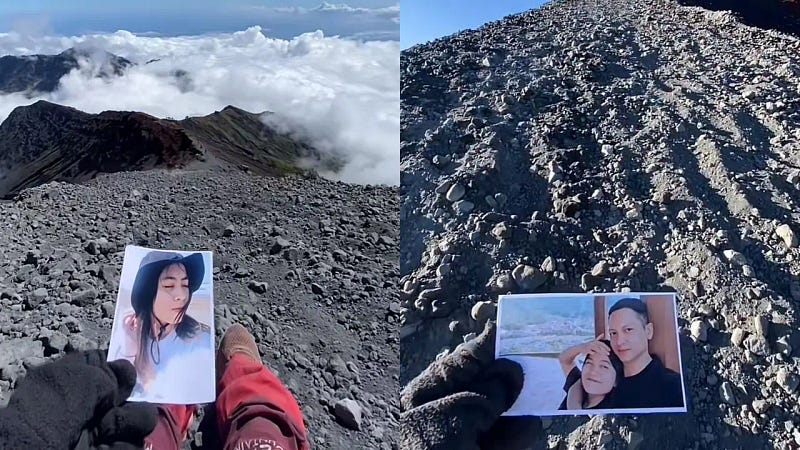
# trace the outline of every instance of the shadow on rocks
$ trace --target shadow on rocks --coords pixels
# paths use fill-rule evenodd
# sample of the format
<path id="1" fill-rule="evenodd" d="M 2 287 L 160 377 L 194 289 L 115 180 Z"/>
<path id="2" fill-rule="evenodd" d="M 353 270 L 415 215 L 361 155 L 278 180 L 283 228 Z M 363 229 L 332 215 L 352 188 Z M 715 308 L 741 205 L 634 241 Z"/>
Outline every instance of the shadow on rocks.
<path id="1" fill-rule="evenodd" d="M 698 159 L 686 145 L 676 138 L 676 145 L 671 147 L 671 156 L 673 164 L 684 168 L 689 191 L 695 198 L 702 199 L 706 203 L 706 207 L 720 213 L 710 218 L 719 228 L 727 230 L 740 230 L 744 228 L 744 221 L 733 214 L 726 200 L 717 189 L 711 185 L 711 180 L 704 174 L 700 166 Z M 769 249 L 763 243 L 750 239 L 744 240 L 732 234 L 730 245 L 745 255 L 758 275 L 759 279 L 766 283 L 773 291 L 785 297 L 790 298 L 790 286 L 791 274 L 782 266 L 766 259 L 765 255 Z M 694 136 L 699 136 L 700 132 L 697 128 L 690 128 Z M 779 212 L 774 212 L 775 216 L 780 216 Z M 800 314 L 795 317 L 800 320 Z"/>
<path id="2" fill-rule="evenodd" d="M 685 6 L 696 6 L 715 11 L 729 10 L 736 14 L 741 21 L 748 25 L 764 29 L 769 29 L 800 36 L 800 2 L 792 0 L 679 0 L 678 3 Z"/>
<path id="3" fill-rule="evenodd" d="M 655 448 L 774 448 L 767 435 L 754 433 L 746 429 L 727 424 L 718 405 L 722 400 L 717 386 L 709 387 L 704 380 L 703 358 L 699 354 L 699 347 L 688 336 L 680 336 L 682 365 L 688 413 L 655 414 L 558 417 L 544 420 L 545 433 L 530 447 L 534 449 L 551 449 L 554 441 L 559 443 L 555 448 L 561 449 L 574 448 L 592 448 L 641 450 Z M 699 397 L 701 392 L 706 394 L 702 401 Z M 710 431 L 713 423 L 715 432 Z M 719 433 L 720 425 L 725 428 Z"/>

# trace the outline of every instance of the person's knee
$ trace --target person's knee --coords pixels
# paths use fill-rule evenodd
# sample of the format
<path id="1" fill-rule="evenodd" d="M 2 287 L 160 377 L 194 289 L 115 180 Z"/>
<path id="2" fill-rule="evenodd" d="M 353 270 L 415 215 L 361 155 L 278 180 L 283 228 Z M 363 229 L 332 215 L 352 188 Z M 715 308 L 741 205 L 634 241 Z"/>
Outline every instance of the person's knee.
<path id="1" fill-rule="evenodd" d="M 282 448 L 287 450 L 308 448 L 305 430 L 300 427 L 284 412 L 263 406 L 244 407 L 232 420 L 227 429 L 227 436 L 222 437 L 225 443 L 224 449 L 255 448 Z M 259 447 L 266 444 L 270 446 L 264 447 Z"/>

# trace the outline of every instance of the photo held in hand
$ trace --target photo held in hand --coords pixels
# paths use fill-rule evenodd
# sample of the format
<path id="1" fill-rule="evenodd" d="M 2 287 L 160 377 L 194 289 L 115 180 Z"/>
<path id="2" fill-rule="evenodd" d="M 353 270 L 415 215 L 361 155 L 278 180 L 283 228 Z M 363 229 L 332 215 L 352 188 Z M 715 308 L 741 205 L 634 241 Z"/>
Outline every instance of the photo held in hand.
<path id="1" fill-rule="evenodd" d="M 195 404 L 213 401 L 215 397 L 214 345 L 213 326 L 213 292 L 211 252 L 185 252 L 156 250 L 128 245 L 126 249 L 108 357 L 109 361 L 122 358 L 130 361 L 136 369 L 138 381 L 129 400 L 179 404 Z"/>
<path id="2" fill-rule="evenodd" d="M 525 374 L 523 389 L 516 401 L 505 414 L 510 416 L 525 415 L 545 416 L 552 415 L 686 412 L 686 407 L 675 308 L 676 298 L 674 293 L 623 293 L 619 294 L 530 294 L 501 296 L 498 303 L 498 319 L 495 358 L 508 358 L 520 364 Z"/>

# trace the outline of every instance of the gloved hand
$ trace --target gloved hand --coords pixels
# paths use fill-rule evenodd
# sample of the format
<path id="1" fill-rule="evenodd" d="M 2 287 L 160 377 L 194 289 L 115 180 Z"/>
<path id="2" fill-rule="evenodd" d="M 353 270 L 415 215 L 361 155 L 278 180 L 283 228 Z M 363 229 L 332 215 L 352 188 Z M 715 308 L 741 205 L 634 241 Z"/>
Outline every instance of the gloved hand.
<path id="1" fill-rule="evenodd" d="M 154 405 L 139 403 L 125 403 L 135 385 L 136 371 L 129 361 L 122 360 L 106 363 L 106 351 L 93 350 L 69 354 L 58 360 L 31 369 L 12 394 L 7 408 L 0 410 L 0 449 L 124 449 L 141 448 L 145 437 L 152 432 L 156 424 L 157 410 Z"/>
<path id="2" fill-rule="evenodd" d="M 523 372 L 519 364 L 507 359 L 494 359 L 496 328 L 494 321 L 488 321 L 484 331 L 476 338 L 457 347 L 452 353 L 434 362 L 404 388 L 401 393 L 401 406 L 403 410 L 400 421 L 401 448 L 406 449 L 446 450 L 501 449 L 509 450 L 530 448 L 541 431 L 541 420 L 537 417 L 499 417 L 513 405 L 523 386 Z"/>

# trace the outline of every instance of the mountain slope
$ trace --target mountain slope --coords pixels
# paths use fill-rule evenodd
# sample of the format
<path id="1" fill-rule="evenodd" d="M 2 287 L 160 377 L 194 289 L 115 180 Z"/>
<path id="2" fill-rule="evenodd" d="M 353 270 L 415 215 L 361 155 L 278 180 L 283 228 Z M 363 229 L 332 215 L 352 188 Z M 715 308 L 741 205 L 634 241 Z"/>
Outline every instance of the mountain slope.
<path id="1" fill-rule="evenodd" d="M 4 404 L 25 369 L 72 350 L 108 346 L 125 246 L 131 244 L 166 249 L 213 250 L 215 319 L 217 340 L 231 323 L 242 323 L 254 334 L 264 361 L 294 393 L 302 409 L 314 448 L 351 448 L 390 449 L 396 440 L 398 350 L 396 301 L 397 297 L 397 191 L 393 188 L 361 186 L 305 177 L 258 177 L 237 172 L 155 170 L 104 175 L 80 185 L 54 182 L 23 191 L 14 201 L 0 202 L 0 404 Z M 356 400 L 363 414 L 360 430 L 351 430 L 337 422 L 332 405 L 344 398 Z M 205 449 L 217 449 L 215 425 L 205 421 L 200 427 L 202 439 L 190 435 L 189 443 L 202 442 Z"/>
<path id="2" fill-rule="evenodd" d="M 55 180 L 77 182 L 88 180 L 100 173 L 160 168 L 199 167 L 227 170 L 247 170 L 257 174 L 277 175 L 301 169 L 297 165 L 301 159 L 321 157 L 311 148 L 273 131 L 260 120 L 260 116 L 231 107 L 208 116 L 180 121 L 158 119 L 143 113 L 108 111 L 98 114 L 87 114 L 72 108 L 39 100 L 32 105 L 16 108 L 0 126 L 0 195 L 12 195 L 22 189 Z"/>
<path id="3" fill-rule="evenodd" d="M 554 442 L 586 448 L 597 447 L 598 434 L 611 436 L 605 448 L 760 448 L 792 441 L 797 433 L 783 424 L 799 412 L 797 350 L 800 346 L 800 253 L 795 240 L 800 227 L 800 114 L 796 113 L 800 89 L 800 42 L 796 37 L 742 25 L 732 14 L 680 6 L 676 1 L 556 1 L 542 8 L 404 51 L 401 55 L 401 266 L 404 313 L 401 334 L 401 384 L 411 379 L 444 348 L 452 348 L 483 325 L 470 316 L 473 305 L 508 292 L 677 291 L 685 378 L 690 415 L 584 420 L 552 420 L 537 448 Z M 515 280 L 524 271 L 532 277 Z"/>
<path id="4" fill-rule="evenodd" d="M 91 59 L 100 64 L 97 76 L 103 77 L 120 76 L 126 68 L 133 65 L 131 61 L 104 51 L 93 51 L 86 49 L 80 49 L 70 48 L 57 55 L 28 55 L 20 56 L 8 55 L 0 57 L 0 93 L 25 92 L 32 94 L 34 93 L 51 92 L 57 88 L 59 80 L 71 71 L 80 67 L 79 60 L 84 59 Z"/>
<path id="5" fill-rule="evenodd" d="M 221 111 L 202 117 L 192 117 L 177 122 L 199 149 L 214 156 L 224 164 L 239 167 L 245 167 L 254 173 L 267 174 L 296 169 L 294 162 L 305 159 L 320 161 L 320 155 L 312 148 L 276 131 L 265 125 L 261 114 L 254 114 L 229 105 Z M 340 165 L 336 160 L 328 159 L 321 165 L 332 170 L 339 169 Z"/>

